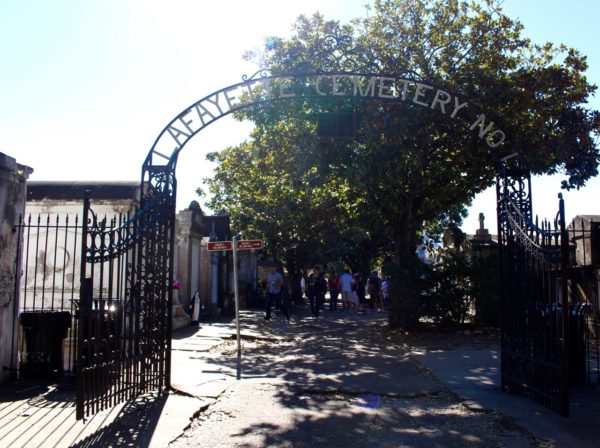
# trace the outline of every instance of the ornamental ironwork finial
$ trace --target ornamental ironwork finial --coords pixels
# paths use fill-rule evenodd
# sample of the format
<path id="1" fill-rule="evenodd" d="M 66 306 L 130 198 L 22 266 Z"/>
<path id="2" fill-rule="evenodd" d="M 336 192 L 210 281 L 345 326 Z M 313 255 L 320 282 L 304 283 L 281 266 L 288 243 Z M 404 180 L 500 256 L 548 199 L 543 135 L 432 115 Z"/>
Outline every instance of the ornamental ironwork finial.
<path id="1" fill-rule="evenodd" d="M 261 68 L 251 75 L 250 76 L 246 74 L 242 75 L 242 79 L 244 82 L 252 80 L 258 78 L 265 78 L 271 76 L 272 72 L 273 71 L 269 68 L 264 67 L 266 68 Z"/>
<path id="2" fill-rule="evenodd" d="M 374 61 L 365 59 L 365 53 L 359 49 L 353 36 L 342 32 L 337 29 L 334 33 L 324 36 L 319 43 L 321 48 L 312 59 L 316 70 L 322 72 L 335 72 L 339 71 L 346 72 L 378 72 L 379 68 Z"/>

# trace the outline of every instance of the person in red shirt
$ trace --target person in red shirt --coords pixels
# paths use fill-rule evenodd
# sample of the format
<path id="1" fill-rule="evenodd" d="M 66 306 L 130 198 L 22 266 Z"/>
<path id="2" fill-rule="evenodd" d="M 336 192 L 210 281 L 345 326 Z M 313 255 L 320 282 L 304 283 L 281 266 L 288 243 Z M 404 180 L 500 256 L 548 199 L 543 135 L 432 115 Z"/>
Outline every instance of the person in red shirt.
<path id="1" fill-rule="evenodd" d="M 336 311 L 337 302 L 340 291 L 340 280 L 338 275 L 333 274 L 328 277 L 328 288 L 330 296 L 330 301 L 329 305 L 330 307 L 330 311 Z"/>

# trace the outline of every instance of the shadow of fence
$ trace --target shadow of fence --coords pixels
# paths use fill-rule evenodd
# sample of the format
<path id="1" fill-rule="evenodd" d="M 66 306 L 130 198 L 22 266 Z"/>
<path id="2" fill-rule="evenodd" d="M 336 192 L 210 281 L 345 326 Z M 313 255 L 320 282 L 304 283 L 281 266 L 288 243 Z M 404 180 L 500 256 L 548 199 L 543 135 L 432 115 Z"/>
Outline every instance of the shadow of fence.
<path id="1" fill-rule="evenodd" d="M 94 433 L 71 445 L 72 448 L 121 447 L 129 447 L 144 448 L 149 446 L 151 440 L 155 429 L 167 399 L 167 395 L 162 395 L 157 397 L 151 396 L 147 396 L 139 398 L 124 405 L 114 420 L 109 424 L 99 429 Z"/>

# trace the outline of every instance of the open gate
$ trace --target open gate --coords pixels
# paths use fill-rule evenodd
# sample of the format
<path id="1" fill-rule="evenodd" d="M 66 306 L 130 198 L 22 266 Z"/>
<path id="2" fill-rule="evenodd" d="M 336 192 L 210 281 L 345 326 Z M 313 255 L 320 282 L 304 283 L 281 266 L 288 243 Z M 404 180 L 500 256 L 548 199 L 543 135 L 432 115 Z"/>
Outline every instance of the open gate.
<path id="1" fill-rule="evenodd" d="M 193 136 L 221 118 L 245 109 L 277 101 L 314 101 L 322 99 L 411 102 L 414 93 L 414 104 L 445 115 L 444 100 L 460 106 L 449 118 L 461 122 L 492 149 L 502 145 L 506 136 L 476 105 L 431 84 L 408 78 L 403 74 L 373 74 L 356 64 L 355 71 L 319 71 L 302 74 L 273 74 L 266 68 L 238 83 L 214 92 L 186 108 L 165 127 L 154 142 L 143 164 L 138 209 L 132 214 L 111 218 L 95 215 L 89 195 L 85 200 L 83 221 L 52 225 L 20 221 L 15 230 L 24 235 L 25 275 L 29 261 L 37 279 L 37 266 L 43 260 L 42 310 L 49 299 L 51 312 L 67 312 L 75 317 L 70 327 L 69 362 L 65 368 L 59 366 L 56 371 L 75 371 L 77 379 L 76 416 L 81 419 L 143 394 L 162 391 L 170 386 L 170 357 L 176 184 L 175 171 L 179 153 Z M 570 350 L 581 360 L 576 376 L 600 383 L 600 302 L 596 272 L 600 272 L 600 223 L 588 230 L 572 228 L 572 237 L 597 249 L 592 263 L 576 272 L 569 261 L 570 251 L 562 198 L 559 203 L 559 211 L 553 222 L 534 222 L 532 213 L 530 173 L 519 158 L 509 157 L 502 160 L 497 176 L 498 226 L 501 272 L 502 322 L 502 387 L 529 397 L 566 416 L 569 412 Z M 81 242 L 79 301 L 74 300 L 75 289 L 66 290 L 64 271 L 52 270 L 52 288 L 46 288 L 46 265 L 48 241 L 56 249 L 64 237 L 65 251 L 71 236 L 47 237 L 49 228 L 83 234 L 80 239 L 73 239 L 73 249 Z M 575 302 L 581 302 L 581 309 L 592 309 L 585 327 L 579 325 L 580 332 L 589 344 L 582 349 L 570 343 L 570 317 Z M 44 251 L 38 252 L 40 237 L 35 235 L 35 257 L 29 257 L 30 229 L 37 235 L 44 229 Z M 24 311 L 36 313 L 36 282 L 32 286 L 33 300 L 31 310 L 25 277 Z M 432 105 L 417 100 L 424 89 L 436 91 Z"/>
<path id="2" fill-rule="evenodd" d="M 168 167 L 145 167 L 143 171 L 139 209 L 132 214 L 109 219 L 95 214 L 88 195 L 84 204 L 81 266 L 81 287 L 78 307 L 76 416 L 78 420 L 145 393 L 165 390 L 170 384 L 171 317 L 172 309 L 172 274 L 175 210 L 175 179 L 173 170 Z"/>
<path id="3" fill-rule="evenodd" d="M 328 39 L 322 55 L 332 54 L 339 63 L 341 51 L 345 56 L 343 63 L 318 67 L 306 73 L 274 73 L 265 68 L 237 83 L 214 92 L 190 105 L 173 118 L 156 138 L 143 164 L 139 210 L 131 216 L 108 222 L 95 216 L 88 199 L 85 206 L 77 353 L 77 417 L 81 418 L 138 395 L 168 387 L 170 382 L 170 349 L 176 185 L 175 174 L 179 153 L 195 135 L 221 118 L 247 109 L 281 101 L 316 101 L 325 99 L 346 101 L 406 102 L 447 116 L 463 125 L 466 132 L 474 132 L 485 146 L 495 150 L 505 142 L 506 135 L 477 105 L 436 85 L 412 78 L 405 73 L 372 73 L 373 67 L 353 59 L 351 36 L 335 35 Z M 569 320 L 568 245 L 562 201 L 554 222 L 534 223 L 532 215 L 529 172 L 517 158 L 503 160 L 497 180 L 499 239 L 502 283 L 502 386 L 537 400 L 564 415 L 568 415 Z M 436 93 L 431 104 L 419 100 L 426 89 Z M 456 104 L 455 110 L 447 115 L 444 104 Z"/>
<path id="4" fill-rule="evenodd" d="M 559 210 L 553 222 L 533 220 L 532 211 L 530 173 L 519 158 L 506 158 L 503 162 L 497 181 L 498 223 L 501 275 L 501 380 L 503 389 L 526 396 L 565 416 L 569 415 L 569 349 L 568 240 L 565 228 L 564 203 L 560 195 Z"/>
<path id="5" fill-rule="evenodd" d="M 324 62 L 305 73 L 274 73 L 269 69 L 262 69 L 250 76 L 243 76 L 242 81 L 211 93 L 187 107 L 171 120 L 156 138 L 143 164 L 140 209 L 134 215 L 112 223 L 95 217 L 88 201 L 86 207 L 82 255 L 77 368 L 77 417 L 83 418 L 131 397 L 168 386 L 170 379 L 170 332 L 172 303 L 173 255 L 176 187 L 175 174 L 179 153 L 194 136 L 223 117 L 248 109 L 282 101 L 317 101 L 324 100 L 349 101 L 405 102 L 443 115 L 463 125 L 466 132 L 474 133 L 488 149 L 496 149 L 505 142 L 506 134 L 491 121 L 477 104 L 434 84 L 413 77 L 407 73 L 374 73 L 372 64 L 354 59 L 351 36 L 337 34 L 324 39 L 323 57 L 330 53 L 338 63 L 332 66 Z M 431 104 L 419 100 L 426 89 L 435 93 Z M 446 113 L 445 105 L 450 103 L 456 106 L 454 111 Z M 341 65 L 340 50 L 345 56 Z"/>

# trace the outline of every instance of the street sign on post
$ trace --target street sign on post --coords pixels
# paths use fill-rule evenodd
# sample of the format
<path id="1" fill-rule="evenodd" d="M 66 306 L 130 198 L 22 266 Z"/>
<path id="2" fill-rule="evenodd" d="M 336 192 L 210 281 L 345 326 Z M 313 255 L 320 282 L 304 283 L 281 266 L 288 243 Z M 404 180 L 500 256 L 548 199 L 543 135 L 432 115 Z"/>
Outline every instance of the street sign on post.
<path id="1" fill-rule="evenodd" d="M 242 250 L 261 249 L 262 247 L 262 240 L 239 240 L 241 241 L 237 241 L 237 250 Z"/>
<path id="2" fill-rule="evenodd" d="M 241 341 L 240 318 L 240 309 L 238 283 L 237 254 L 237 250 L 253 250 L 262 248 L 262 240 L 238 240 L 236 235 L 231 241 L 223 241 L 209 242 L 207 246 L 208 251 L 233 251 L 233 264 L 234 286 L 234 297 L 236 322 L 237 344 L 237 380 L 241 379 Z"/>
<path id="3" fill-rule="evenodd" d="M 234 293 L 235 309 L 236 321 L 237 343 L 237 380 L 241 379 L 241 342 L 240 321 L 240 317 L 239 313 L 240 309 L 238 285 L 237 257 L 237 250 L 239 241 L 235 235 L 233 238 L 233 262 L 234 284 Z"/>
<path id="4" fill-rule="evenodd" d="M 233 249 L 233 246 L 231 241 L 217 241 L 215 242 L 208 242 L 207 249 L 208 247 L 208 251 L 228 251 Z"/>

